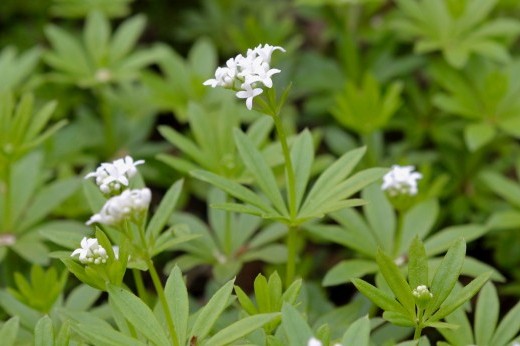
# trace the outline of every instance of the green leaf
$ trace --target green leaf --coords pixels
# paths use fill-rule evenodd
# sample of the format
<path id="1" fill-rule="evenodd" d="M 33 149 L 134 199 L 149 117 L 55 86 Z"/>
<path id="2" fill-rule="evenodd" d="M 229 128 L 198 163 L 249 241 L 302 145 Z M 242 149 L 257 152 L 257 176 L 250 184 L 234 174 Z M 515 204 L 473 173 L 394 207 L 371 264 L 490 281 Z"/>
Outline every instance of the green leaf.
<path id="1" fill-rule="evenodd" d="M 491 282 L 487 282 L 479 294 L 476 306 L 475 315 L 475 337 L 477 345 L 489 345 L 496 328 L 499 315 L 499 310 L 500 304 L 495 287 Z"/>
<path id="2" fill-rule="evenodd" d="M 252 315 L 258 314 L 258 310 L 257 309 L 251 300 L 243 290 L 238 286 L 234 286 L 235 292 L 239 302 L 241 306 L 247 314 Z"/>
<path id="3" fill-rule="evenodd" d="M 490 124 L 482 122 L 482 123 L 471 124 L 467 125 L 464 129 L 464 137 L 466 144 L 470 151 L 475 151 L 491 141 L 495 137 L 496 133 L 496 129 Z"/>
<path id="4" fill-rule="evenodd" d="M 52 321 L 47 314 L 40 319 L 36 325 L 35 329 L 34 344 L 36 346 L 55 346 L 54 339 L 54 333 Z"/>
<path id="5" fill-rule="evenodd" d="M 256 194 L 247 188 L 233 181 L 210 172 L 206 171 L 197 170 L 189 173 L 195 178 L 209 183 L 223 190 L 231 195 L 260 209 L 269 214 L 277 214 L 275 210 L 270 206 Z"/>
<path id="6" fill-rule="evenodd" d="M 199 340 L 203 340 L 209 333 L 215 322 L 227 306 L 233 289 L 233 284 L 234 280 L 230 280 L 215 293 L 204 307 L 200 311 L 190 331 L 188 341 L 195 337 Z"/>
<path id="7" fill-rule="evenodd" d="M 138 15 L 124 21 L 116 30 L 111 41 L 109 53 L 109 61 L 112 63 L 118 61 L 132 50 L 145 27 L 146 21 L 143 15 Z"/>
<path id="8" fill-rule="evenodd" d="M 421 285 L 428 286 L 429 282 L 428 271 L 428 261 L 423 243 L 419 239 L 417 235 L 413 240 L 409 252 L 408 277 L 411 289 L 414 289 Z"/>
<path id="9" fill-rule="evenodd" d="M 308 183 L 314 158 L 314 151 L 311 133 L 306 129 L 297 137 L 292 146 L 291 151 L 291 159 L 292 159 L 295 176 L 296 204 L 295 208 L 298 210 L 303 199 Z"/>
<path id="10" fill-rule="evenodd" d="M 128 291 L 116 286 L 107 283 L 107 290 L 116 307 L 122 312 L 127 320 L 140 332 L 149 340 L 158 345 L 169 345 L 170 342 L 165 333 L 165 332 L 149 307 L 137 297 Z"/>
<path id="11" fill-rule="evenodd" d="M 424 244 L 428 257 L 431 257 L 440 253 L 441 253 L 447 249 L 458 239 L 463 238 L 468 241 L 478 238 L 488 231 L 487 227 L 480 225 L 467 224 L 469 225 L 452 226 L 444 229 L 436 233 L 425 241 Z"/>
<path id="12" fill-rule="evenodd" d="M 379 250 L 376 256 L 376 260 L 379 267 L 380 271 L 388 285 L 391 289 L 399 301 L 408 312 L 411 319 L 415 318 L 415 300 L 410 287 L 400 270 L 395 263 L 393 259 L 388 256 L 383 252 Z"/>
<path id="13" fill-rule="evenodd" d="M 79 180 L 75 178 L 60 180 L 53 183 L 44 188 L 37 194 L 25 213 L 22 220 L 19 225 L 19 228 L 25 230 L 40 221 L 72 194 L 76 191 L 79 186 Z"/>
<path id="14" fill-rule="evenodd" d="M 367 315 L 357 320 L 348 327 L 342 338 L 341 344 L 343 345 L 370 346 L 370 322 Z"/>
<path id="15" fill-rule="evenodd" d="M 386 311 L 393 311 L 398 312 L 406 316 L 408 315 L 408 312 L 397 300 L 386 293 L 361 279 L 352 279 L 352 282 L 359 291 L 368 298 L 376 305 L 382 309 Z"/>
<path id="16" fill-rule="evenodd" d="M 480 174 L 479 178 L 483 180 L 486 185 L 494 192 L 518 208 L 520 208 L 520 185 L 505 177 L 495 172 L 487 171 Z"/>
<path id="17" fill-rule="evenodd" d="M 366 187 L 361 194 L 362 199 L 368 200 L 368 204 L 363 207 L 363 210 L 370 226 L 378 238 L 384 250 L 391 252 L 394 240 L 394 235 L 396 227 L 396 219 L 393 207 L 390 203 L 379 185 L 373 184 L 373 185 Z"/>
<path id="18" fill-rule="evenodd" d="M 287 207 L 278 187 L 275 177 L 272 171 L 265 161 L 262 155 L 254 145 L 247 135 L 238 129 L 235 129 L 234 134 L 237 148 L 241 158 L 251 174 L 254 176 L 256 182 L 281 215 L 287 216 L 288 214 Z"/>
<path id="19" fill-rule="evenodd" d="M 110 35 L 110 27 L 108 21 L 101 12 L 95 11 L 88 14 L 83 34 L 84 34 L 84 41 L 87 49 L 96 65 L 102 65 L 105 59 Z"/>
<path id="20" fill-rule="evenodd" d="M 3 290 L 0 293 L 0 306 L 10 315 L 19 317 L 19 321 L 21 325 L 32 331 L 41 317 L 39 313 L 23 304 L 17 300 L 10 294 Z M 19 324 L 13 320 L 12 326 Z"/>
<path id="21" fill-rule="evenodd" d="M 464 260 L 466 249 L 466 244 L 462 238 L 459 238 L 450 248 L 437 269 L 433 278 L 430 291 L 434 295 L 426 308 L 424 315 L 425 319 L 429 318 L 433 312 L 437 310 L 450 294 L 457 281 L 461 271 Z"/>
<path id="22" fill-rule="evenodd" d="M 407 250 L 415 236 L 418 236 L 420 240 L 423 240 L 430 232 L 437 219 L 439 212 L 439 205 L 437 200 L 433 199 L 429 199 L 418 204 L 405 213 L 402 225 L 402 238 L 398 253 L 401 254 Z"/>
<path id="23" fill-rule="evenodd" d="M 271 313 L 267 314 L 260 314 L 252 316 L 246 317 L 240 320 L 221 330 L 214 335 L 208 340 L 207 339 L 206 345 L 217 346 L 221 346 L 228 345 L 233 342 L 241 338 L 258 329 L 269 322 L 276 318 L 280 316 L 280 313 Z"/>
<path id="24" fill-rule="evenodd" d="M 350 260 L 346 260 L 342 261 L 337 264 L 327 272 L 322 282 L 323 286 L 332 286 L 349 282 L 354 278 L 358 278 L 362 277 L 367 274 L 372 273 L 377 271 L 378 267 L 374 261 L 357 259 Z"/>
<path id="25" fill-rule="evenodd" d="M 165 294 L 178 337 L 179 343 L 182 345 L 186 343 L 186 337 L 188 325 L 189 309 L 189 299 L 187 289 L 181 271 L 176 265 L 172 270 L 165 285 Z"/>
<path id="26" fill-rule="evenodd" d="M 170 187 L 164 196 L 162 200 L 150 221 L 146 229 L 146 234 L 153 239 L 156 239 L 160 232 L 164 227 L 173 212 L 175 208 L 182 189 L 183 184 L 183 180 L 179 180 Z"/>
<path id="27" fill-rule="evenodd" d="M 449 298 L 447 303 L 442 305 L 438 311 L 433 314 L 429 320 L 434 322 L 439 320 L 443 318 L 451 313 L 474 296 L 487 281 L 491 273 L 490 272 L 482 274 L 473 280 L 455 295 Z M 433 283 L 432 285 L 432 292 L 433 290 Z"/>
<path id="28" fill-rule="evenodd" d="M 520 302 L 518 302 L 502 319 L 498 326 L 492 339 L 489 345 L 505 345 L 513 339 L 518 333 L 520 329 Z"/>
<path id="29" fill-rule="evenodd" d="M 404 327 L 411 327 L 415 326 L 415 324 L 413 320 L 408 316 L 394 311 L 385 311 L 383 314 L 383 318 L 393 324 L 397 326 Z"/>
<path id="30" fill-rule="evenodd" d="M 454 324 L 443 322 L 429 322 L 424 325 L 426 326 L 438 329 L 450 329 L 455 330 L 459 328 L 460 326 L 456 324 Z"/>
<path id="31" fill-rule="evenodd" d="M 315 200 L 322 200 L 322 197 L 329 194 L 331 190 L 335 188 L 340 183 L 349 175 L 365 153 L 366 149 L 367 148 L 364 147 L 347 152 L 343 155 L 321 174 L 313 186 L 308 195 L 302 208 L 305 209 L 309 203 L 313 205 Z"/>
<path id="32" fill-rule="evenodd" d="M 0 340 L 2 340 L 2 345 L 11 346 L 15 345 L 16 340 L 19 328 L 20 317 L 15 316 L 12 317 L 3 324 L 0 330 Z"/>
<path id="33" fill-rule="evenodd" d="M 287 346 L 296 346 L 307 345 L 309 339 L 313 336 L 312 331 L 303 317 L 299 311 L 291 305 L 287 303 L 282 306 L 282 326 L 288 341 L 289 342 Z"/>

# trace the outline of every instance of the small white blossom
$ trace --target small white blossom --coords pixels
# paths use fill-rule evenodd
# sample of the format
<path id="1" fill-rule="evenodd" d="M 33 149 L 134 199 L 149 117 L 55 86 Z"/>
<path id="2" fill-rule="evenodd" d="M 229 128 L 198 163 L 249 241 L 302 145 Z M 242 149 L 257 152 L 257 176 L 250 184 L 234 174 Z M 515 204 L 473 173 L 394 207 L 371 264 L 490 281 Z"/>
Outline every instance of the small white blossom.
<path id="1" fill-rule="evenodd" d="M 264 91 L 260 88 L 254 88 L 254 90 L 250 84 L 243 84 L 242 88 L 245 90 L 239 91 L 235 95 L 239 98 L 245 98 L 246 100 L 246 106 L 250 111 L 252 108 L 253 99 L 256 95 L 257 96 L 263 92 Z"/>
<path id="2" fill-rule="evenodd" d="M 97 264 L 106 263 L 108 256 L 106 251 L 98 242 L 97 238 L 88 238 L 84 237 L 81 242 L 81 247 L 77 249 L 72 252 L 71 257 L 78 255 L 79 261 L 84 264 Z"/>
<path id="3" fill-rule="evenodd" d="M 415 297 L 420 298 L 420 297 L 428 295 L 431 299 L 433 296 L 433 295 L 429 290 L 427 286 L 423 285 L 419 285 L 414 289 L 412 293 Z"/>
<path id="4" fill-rule="evenodd" d="M 421 179 L 422 175 L 418 172 L 414 172 L 415 166 L 403 166 L 393 165 L 392 168 L 383 178 L 382 190 L 388 191 L 388 193 L 392 196 L 403 194 L 412 195 L 416 195 L 418 191 L 417 186 L 417 180 Z"/>
<path id="5" fill-rule="evenodd" d="M 135 176 L 137 172 L 136 166 L 144 163 L 144 160 L 139 160 L 134 162 L 133 157 L 127 156 L 124 158 L 118 159 L 111 163 L 103 163 L 97 168 L 95 172 L 91 172 L 86 175 L 85 179 L 94 177 L 97 184 L 102 192 L 108 194 L 114 192 L 119 192 L 123 186 L 127 187 L 129 184 L 129 178 Z"/>
<path id="6" fill-rule="evenodd" d="M 307 344 L 307 346 L 321 346 L 323 345 L 321 341 L 314 337 L 311 337 L 311 340 L 310 338 Z"/>
<path id="7" fill-rule="evenodd" d="M 270 68 L 270 62 L 272 53 L 277 50 L 285 52 L 282 47 L 265 44 L 252 49 L 248 49 L 246 56 L 240 54 L 233 58 L 228 59 L 226 63 L 226 67 L 218 67 L 215 72 L 215 78 L 206 80 L 203 84 L 214 88 L 218 86 L 231 89 L 238 91 L 235 95 L 239 98 L 246 99 L 246 106 L 250 111 L 252 108 L 253 98 L 263 92 L 263 87 L 272 88 L 273 84 L 272 77 L 273 75 L 281 72 L 282 70 Z"/>
<path id="8" fill-rule="evenodd" d="M 108 225 L 114 225 L 119 223 L 125 219 L 128 219 L 138 215 L 142 212 L 147 209 L 151 200 L 151 192 L 147 187 L 142 189 L 126 190 L 119 195 L 113 197 L 108 200 L 102 208 L 100 212 L 92 216 L 86 224 L 90 225 L 94 223 L 98 223 Z"/>

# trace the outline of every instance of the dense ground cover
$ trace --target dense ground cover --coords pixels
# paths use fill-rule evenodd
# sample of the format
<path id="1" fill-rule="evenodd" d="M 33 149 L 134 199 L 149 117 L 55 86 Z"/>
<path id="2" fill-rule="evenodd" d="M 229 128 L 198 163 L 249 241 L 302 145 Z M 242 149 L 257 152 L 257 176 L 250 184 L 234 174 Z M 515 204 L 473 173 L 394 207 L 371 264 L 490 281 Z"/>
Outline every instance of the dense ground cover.
<path id="1" fill-rule="evenodd" d="M 0 6 L 0 335 L 2 345 L 331 345 L 518 345 L 520 327 L 520 78 L 520 4 L 513 0 L 310 0 L 276 1 L 206 0 L 197 1 L 61 0 L 26 2 L 3 0 Z"/>

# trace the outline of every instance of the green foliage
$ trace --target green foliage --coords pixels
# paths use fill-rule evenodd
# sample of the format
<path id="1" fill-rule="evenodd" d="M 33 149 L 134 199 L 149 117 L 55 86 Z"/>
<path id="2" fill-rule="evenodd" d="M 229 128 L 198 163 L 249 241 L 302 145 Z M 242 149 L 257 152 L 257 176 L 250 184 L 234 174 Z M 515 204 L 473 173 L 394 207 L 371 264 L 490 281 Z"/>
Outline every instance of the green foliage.
<path id="1" fill-rule="evenodd" d="M 520 303 L 517 303 L 502 319 L 498 325 L 499 315 L 499 308 L 497 292 L 492 283 L 487 283 L 480 292 L 478 298 L 475 308 L 474 323 L 472 327 L 464 311 L 461 307 L 445 319 L 450 323 L 457 324 L 461 327 L 458 331 L 445 330 L 447 329 L 439 330 L 444 337 L 453 345 L 465 345 L 470 343 L 480 345 L 492 344 L 493 345 L 509 345 L 513 342 L 518 340 L 518 334 L 520 331 L 520 324 L 519 320 L 520 312 Z"/>
<path id="2" fill-rule="evenodd" d="M 347 178 L 361 158 L 364 152 L 363 148 L 347 152 L 319 176 L 312 188 L 307 192 L 314 152 L 309 131 L 302 132 L 294 142 L 291 153 L 295 167 L 301 167 L 295 176 L 296 194 L 296 210 L 291 210 L 291 216 L 289 212 L 289 208 L 282 196 L 282 192 L 278 188 L 274 174 L 252 141 L 241 130 L 235 130 L 235 141 L 241 158 L 263 193 L 268 198 L 268 202 L 255 195 L 251 190 L 239 184 L 206 171 L 194 171 L 190 173 L 198 179 L 209 182 L 225 191 L 234 197 L 247 203 L 243 206 L 232 203 L 219 206 L 228 210 L 238 211 L 260 216 L 264 218 L 278 220 L 290 225 L 298 225 L 312 219 L 322 217 L 326 214 L 344 208 L 364 204 L 361 200 L 348 198 L 367 185 L 381 177 L 385 173 L 383 169 L 373 168 L 355 174 L 351 178 Z"/>
<path id="3" fill-rule="evenodd" d="M 396 2 L 403 14 L 394 21 L 393 25 L 397 31 L 409 38 L 417 40 L 414 47 L 416 52 L 423 53 L 434 51 L 441 51 L 445 60 L 453 67 L 460 68 L 466 64 L 471 54 L 481 55 L 496 61 L 504 63 L 510 61 L 510 56 L 506 48 L 499 43 L 499 39 L 515 37 L 520 31 L 520 22 L 514 19 L 501 18 L 493 20 L 485 20 L 497 3 L 497 0 L 466 0 L 458 2 L 445 0 L 434 1 L 422 0 L 418 1 L 412 0 L 400 0 Z"/>
<path id="4" fill-rule="evenodd" d="M 414 338 L 418 339 L 423 328 L 430 327 L 441 329 L 454 329 L 456 325 L 439 321 L 449 315 L 472 297 L 487 281 L 491 273 L 483 273 L 476 278 L 458 292 L 452 292 L 461 272 L 466 250 L 465 242 L 461 239 L 457 240 L 450 248 L 430 280 L 427 272 L 427 258 L 424 246 L 416 236 L 410 248 L 410 264 L 408 270 L 408 282 L 392 259 L 382 251 L 378 252 L 376 259 L 382 275 L 395 298 L 384 291 L 360 279 L 352 279 L 353 284 L 377 306 L 384 310 L 383 318 L 396 325 L 414 327 L 416 332 Z M 419 287 L 424 287 L 426 292 L 421 293 Z"/>
<path id="5" fill-rule="evenodd" d="M 14 274 L 14 278 L 16 285 L 16 289 L 8 288 L 8 292 L 19 301 L 36 310 L 44 313 L 48 313 L 60 295 L 66 283 L 68 275 L 68 271 L 63 271 L 59 276 L 55 268 L 53 266 L 46 271 L 41 267 L 37 265 L 33 265 L 30 274 L 30 279 L 28 280 L 21 274 L 17 272 Z"/>
<path id="6" fill-rule="evenodd" d="M 202 221 L 187 213 L 174 213 L 171 218 L 171 223 L 179 226 L 176 227 L 187 226 L 190 232 L 198 237 L 188 242 L 183 242 L 171 248 L 185 253 L 170 262 L 175 264 L 185 271 L 189 270 L 196 266 L 203 265 L 211 265 L 214 277 L 219 282 L 225 282 L 238 273 L 245 263 L 261 260 L 270 263 L 284 263 L 287 258 L 287 251 L 285 245 L 275 243 L 286 235 L 287 231 L 281 224 L 273 224 L 265 227 L 261 226 L 261 218 L 245 214 L 238 214 L 218 209 L 211 208 L 208 212 L 209 228 Z M 226 202 L 227 198 L 224 193 L 212 187 L 208 194 L 208 203 L 212 206 L 217 206 Z"/>
<path id="7" fill-rule="evenodd" d="M 383 95 L 377 80 L 371 74 L 366 74 L 363 79 L 362 83 L 358 88 L 351 80 L 347 83 L 343 92 L 335 96 L 336 104 L 331 112 L 336 119 L 344 126 L 361 134 L 369 134 L 384 127 L 397 110 L 401 103 L 400 94 L 402 90 L 402 84 L 397 82 L 392 83 Z"/>
<path id="8" fill-rule="evenodd" d="M 77 40 L 72 34 L 57 26 L 51 24 L 45 28 L 46 35 L 54 50 L 45 53 L 43 57 L 46 63 L 56 70 L 48 76 L 51 81 L 76 85 L 83 88 L 90 88 L 109 83 L 115 83 L 136 79 L 141 69 L 157 61 L 162 55 L 162 49 L 158 47 L 142 50 L 133 51 L 139 37 L 144 29 L 145 21 L 144 16 L 138 16 L 125 20 L 112 35 L 110 31 L 110 25 L 106 17 L 99 12 L 94 11 L 89 14 L 84 27 L 82 41 Z"/>

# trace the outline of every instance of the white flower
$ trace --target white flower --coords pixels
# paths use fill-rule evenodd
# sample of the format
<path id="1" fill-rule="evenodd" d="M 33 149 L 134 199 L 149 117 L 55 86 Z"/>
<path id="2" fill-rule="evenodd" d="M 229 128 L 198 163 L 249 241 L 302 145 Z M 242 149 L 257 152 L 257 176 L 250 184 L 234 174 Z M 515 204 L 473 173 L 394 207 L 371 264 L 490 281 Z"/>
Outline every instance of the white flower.
<path id="1" fill-rule="evenodd" d="M 90 263 L 94 264 L 98 264 L 105 263 L 108 257 L 106 250 L 99 244 L 97 238 L 88 238 L 84 237 L 81 242 L 81 248 L 76 249 L 72 252 L 71 257 L 78 255 L 80 256 L 78 258 L 81 263 L 86 264 Z"/>
<path id="2" fill-rule="evenodd" d="M 236 93 L 237 98 L 245 98 L 246 100 L 246 106 L 250 111 L 252 108 L 253 99 L 256 95 L 257 96 L 263 92 L 264 91 L 260 88 L 252 88 L 251 84 L 243 84 L 242 87 L 244 89 Z"/>
<path id="3" fill-rule="evenodd" d="M 97 184 L 102 192 L 107 194 L 115 192 L 119 192 L 122 186 L 129 186 L 129 178 L 135 176 L 137 172 L 136 166 L 144 163 L 144 160 L 139 160 L 134 162 L 133 157 L 127 156 L 124 158 L 118 159 L 111 163 L 103 163 L 97 168 L 95 172 L 91 172 L 86 175 L 84 179 L 94 177 Z"/>
<path id="4" fill-rule="evenodd" d="M 263 47 L 260 45 L 253 50 L 261 57 L 263 61 L 269 64 L 270 62 L 272 53 L 276 50 L 281 50 L 279 51 L 285 52 L 285 49 L 281 47 L 277 46 L 272 46 L 266 43 Z"/>
<path id="5" fill-rule="evenodd" d="M 402 194 L 412 195 L 416 195 L 418 191 L 417 186 L 417 180 L 421 179 L 422 175 L 417 172 L 413 172 L 415 168 L 414 166 L 403 166 L 393 165 L 392 168 L 383 178 L 382 190 L 388 191 L 391 196 L 394 196 Z"/>
<path id="6" fill-rule="evenodd" d="M 310 338 L 307 344 L 307 346 L 321 346 L 323 345 L 321 341 L 314 337 L 311 337 L 311 340 Z"/>
<path id="7" fill-rule="evenodd" d="M 98 223 L 108 225 L 114 225 L 119 223 L 125 219 L 131 218 L 138 215 L 142 212 L 147 209 L 151 200 L 151 192 L 147 187 L 142 189 L 126 190 L 121 193 L 121 195 L 115 196 L 109 199 L 102 208 L 100 212 L 92 216 L 86 224 L 90 225 L 94 223 Z"/>
<path id="8" fill-rule="evenodd" d="M 273 85 L 272 76 L 282 71 L 278 69 L 272 69 L 270 66 L 271 55 L 276 50 L 285 51 L 282 47 L 265 44 L 252 49 L 248 49 L 245 57 L 240 54 L 233 58 L 228 59 L 226 63 L 226 67 L 218 67 L 215 72 L 215 78 L 206 80 L 203 84 L 214 88 L 218 86 L 237 90 L 236 97 L 246 99 L 246 106 L 250 111 L 252 107 L 253 98 L 263 92 L 262 87 L 272 88 Z"/>

